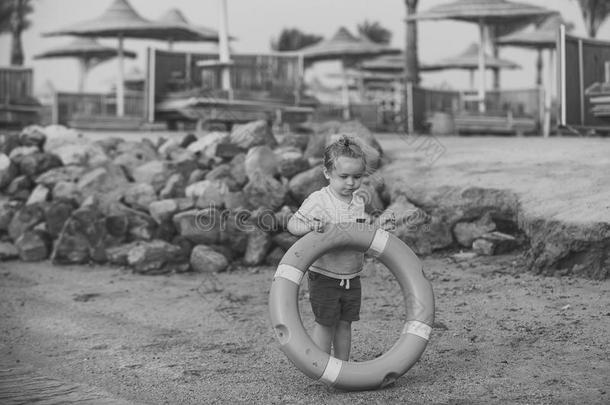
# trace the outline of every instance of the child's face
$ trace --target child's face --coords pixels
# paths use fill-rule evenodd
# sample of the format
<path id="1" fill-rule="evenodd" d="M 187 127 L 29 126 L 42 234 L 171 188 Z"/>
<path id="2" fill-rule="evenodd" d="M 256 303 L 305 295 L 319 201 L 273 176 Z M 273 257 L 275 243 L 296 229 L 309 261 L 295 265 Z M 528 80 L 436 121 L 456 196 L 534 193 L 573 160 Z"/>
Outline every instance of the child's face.
<path id="1" fill-rule="evenodd" d="M 332 190 L 338 195 L 350 200 L 354 192 L 360 187 L 365 170 L 365 166 L 362 159 L 343 156 L 339 156 L 336 161 L 333 169 L 329 171 L 324 167 L 324 175 L 329 180 L 329 184 Z"/>

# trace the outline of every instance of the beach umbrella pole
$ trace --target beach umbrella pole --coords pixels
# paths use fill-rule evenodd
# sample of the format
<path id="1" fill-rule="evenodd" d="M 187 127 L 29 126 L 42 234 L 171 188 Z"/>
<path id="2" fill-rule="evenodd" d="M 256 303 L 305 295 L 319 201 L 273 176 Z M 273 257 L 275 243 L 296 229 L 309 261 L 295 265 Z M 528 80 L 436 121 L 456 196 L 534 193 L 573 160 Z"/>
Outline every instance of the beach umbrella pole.
<path id="1" fill-rule="evenodd" d="M 341 62 L 342 74 L 342 93 L 343 115 L 343 120 L 350 120 L 349 101 L 349 92 L 347 78 L 347 74 L 344 61 Z"/>
<path id="2" fill-rule="evenodd" d="M 85 87 L 86 76 L 87 74 L 89 62 L 88 60 L 83 58 L 79 60 L 79 69 L 78 88 L 78 92 L 83 94 Z"/>
<path id="3" fill-rule="evenodd" d="M 219 41 L 219 60 L 224 64 L 221 69 L 221 81 L 222 89 L 229 93 L 229 98 L 231 98 L 231 87 L 229 69 L 228 64 L 230 60 L 229 52 L 228 31 L 228 21 L 227 0 L 220 0 L 221 14 L 220 18 Z"/>
<path id="4" fill-rule="evenodd" d="M 552 49 L 549 49 L 548 53 L 547 82 L 545 87 L 544 85 L 544 108 L 543 131 L 543 137 L 549 137 L 550 133 L 551 121 L 552 95 L 552 89 L 554 81 L 554 54 Z"/>
<path id="5" fill-rule="evenodd" d="M 124 117 L 124 83 L 123 46 L 123 35 L 119 33 L 118 40 L 118 55 L 117 59 L 118 65 L 118 72 L 116 86 L 116 115 L 119 117 Z"/>
<path id="6" fill-rule="evenodd" d="M 480 43 L 478 57 L 479 82 L 478 95 L 478 109 L 480 113 L 485 113 L 485 55 L 486 43 L 485 28 L 484 24 L 482 20 L 480 20 L 478 26 L 479 24 L 479 31 Z"/>

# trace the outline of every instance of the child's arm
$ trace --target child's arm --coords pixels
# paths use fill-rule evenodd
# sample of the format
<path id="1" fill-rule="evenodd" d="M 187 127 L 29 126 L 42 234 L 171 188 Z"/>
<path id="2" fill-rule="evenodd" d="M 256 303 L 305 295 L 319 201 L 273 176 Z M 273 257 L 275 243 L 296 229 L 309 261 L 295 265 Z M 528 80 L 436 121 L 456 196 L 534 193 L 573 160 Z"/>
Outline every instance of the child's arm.
<path id="1" fill-rule="evenodd" d="M 312 231 L 323 232 L 324 228 L 324 223 L 318 219 L 314 218 L 310 221 L 303 218 L 299 215 L 292 215 L 287 225 L 287 228 L 290 233 L 296 236 L 301 236 Z"/>

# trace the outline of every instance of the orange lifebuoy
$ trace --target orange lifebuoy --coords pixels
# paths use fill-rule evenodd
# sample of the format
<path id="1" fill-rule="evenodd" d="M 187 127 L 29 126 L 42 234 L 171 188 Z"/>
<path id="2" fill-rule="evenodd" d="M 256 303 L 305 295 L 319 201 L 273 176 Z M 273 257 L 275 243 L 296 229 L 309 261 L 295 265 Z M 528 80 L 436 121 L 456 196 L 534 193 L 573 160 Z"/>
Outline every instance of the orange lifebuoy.
<path id="1" fill-rule="evenodd" d="M 380 388 L 392 383 L 406 372 L 418 361 L 426 347 L 434 319 L 434 298 L 431 285 L 423 274 L 421 262 L 408 246 L 395 236 L 383 230 L 367 225 L 355 223 L 345 224 L 332 225 L 323 233 L 311 232 L 299 240 L 286 252 L 277 269 L 272 282 L 269 299 L 270 318 L 281 349 L 293 364 L 312 379 L 317 379 L 337 388 L 347 390 L 363 390 Z M 383 355 L 372 360 L 361 362 L 342 361 L 319 349 L 304 328 L 298 308 L 298 289 L 303 276 L 311 264 L 324 253 L 335 248 L 348 248 L 373 254 L 388 268 L 398 281 L 402 291 L 406 308 L 406 323 L 397 342 Z"/>

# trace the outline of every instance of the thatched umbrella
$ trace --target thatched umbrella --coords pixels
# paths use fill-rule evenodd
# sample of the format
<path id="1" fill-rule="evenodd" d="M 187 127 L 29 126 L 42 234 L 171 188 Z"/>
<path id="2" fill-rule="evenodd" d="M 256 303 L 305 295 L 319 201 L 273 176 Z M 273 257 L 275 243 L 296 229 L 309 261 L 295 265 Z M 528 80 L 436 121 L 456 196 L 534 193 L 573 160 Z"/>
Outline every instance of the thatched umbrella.
<path id="1" fill-rule="evenodd" d="M 457 0 L 450 3 L 440 5 L 410 16 L 408 19 L 421 20 L 429 20 L 450 19 L 477 23 L 479 27 L 479 41 L 480 45 L 478 58 L 479 80 L 478 96 L 480 113 L 485 111 L 485 59 L 484 52 L 487 47 L 489 27 L 498 26 L 503 26 L 505 31 L 511 31 L 558 12 L 528 4 L 512 2 L 504 0 Z"/>
<path id="2" fill-rule="evenodd" d="M 110 7 L 97 18 L 44 34 L 48 35 L 68 35 L 90 37 L 107 37 L 118 38 L 118 64 L 117 87 L 117 116 L 124 116 L 123 56 L 123 38 L 151 39 L 165 41 L 169 38 L 177 39 L 186 36 L 194 35 L 193 29 L 175 24 L 165 24 L 150 21 L 140 16 L 126 0 L 114 0 Z M 205 41 L 205 36 L 200 40 Z"/>
<path id="3" fill-rule="evenodd" d="M 553 15 L 544 20 L 541 24 L 529 26 L 519 31 L 496 39 L 498 45 L 522 47 L 537 50 L 536 72 L 537 70 L 536 83 L 539 87 L 543 85 L 542 73 L 543 69 L 543 64 L 542 51 L 547 48 L 549 51 L 548 70 L 549 69 L 547 85 L 545 86 L 545 108 L 543 120 L 543 135 L 548 137 L 550 130 L 551 88 L 554 82 L 554 60 L 553 51 L 556 47 L 557 37 L 557 33 L 561 25 L 565 25 L 569 31 L 573 28 L 573 24 L 565 22 L 560 15 Z"/>
<path id="4" fill-rule="evenodd" d="M 93 38 L 77 38 L 65 45 L 45 51 L 34 56 L 34 59 L 65 58 L 76 58 L 79 63 L 80 73 L 79 71 L 78 91 L 82 93 L 84 90 L 87 75 L 91 68 L 102 62 L 106 61 L 114 57 L 118 56 L 119 52 L 117 48 L 102 45 Z M 123 49 L 123 57 L 135 58 L 137 53 Z"/>
<path id="5" fill-rule="evenodd" d="M 574 25 L 565 22 L 559 14 L 546 18 L 540 25 L 531 25 L 519 31 L 497 38 L 495 42 L 499 45 L 522 47 L 536 50 L 538 54 L 536 84 L 541 86 L 542 82 L 542 69 L 543 65 L 542 58 L 542 49 L 555 49 L 557 41 L 557 35 L 560 25 L 566 25 L 570 31 Z"/>
<path id="6" fill-rule="evenodd" d="M 474 73 L 479 67 L 479 46 L 474 42 L 461 53 L 453 57 L 445 58 L 434 63 L 423 63 L 419 70 L 431 72 L 433 71 L 459 69 L 460 70 L 466 70 L 470 72 L 470 88 L 474 90 Z M 521 67 L 519 64 L 508 60 L 494 57 L 484 52 L 484 63 L 485 69 L 517 69 Z"/>
<path id="7" fill-rule="evenodd" d="M 168 26 L 173 26 L 181 28 L 174 33 L 178 37 L 170 36 L 167 39 L 169 49 L 172 49 L 174 42 L 183 42 L 181 41 L 192 42 L 206 41 L 213 42 L 219 42 L 219 32 L 213 29 L 206 27 L 193 25 L 189 22 L 181 11 L 175 8 L 173 8 L 166 11 L 156 22 Z"/>
<path id="8" fill-rule="evenodd" d="M 474 42 L 462 52 L 457 55 L 443 59 L 433 63 L 422 63 L 419 70 L 428 72 L 433 71 L 456 69 L 467 70 L 471 72 L 471 88 L 474 88 L 472 77 L 472 73 L 478 69 L 478 64 L 479 46 Z M 386 73 L 399 74 L 403 72 L 405 62 L 403 53 L 400 55 L 386 55 L 361 63 L 361 69 L 372 73 Z M 484 52 L 485 65 L 486 69 L 516 69 L 521 67 L 517 63 L 504 59 L 494 57 Z"/>
<path id="9" fill-rule="evenodd" d="M 341 61 L 342 71 L 345 72 L 346 67 L 351 63 L 364 58 L 386 54 L 400 53 L 399 49 L 389 47 L 385 45 L 378 44 L 363 38 L 358 38 L 352 35 L 345 27 L 341 27 L 331 38 L 304 48 L 299 51 L 303 56 L 304 61 L 309 64 L 319 61 L 337 60 Z M 342 89 L 344 109 L 344 118 L 349 120 L 349 100 L 347 82 L 347 77 L 343 74 L 343 84 Z"/>

